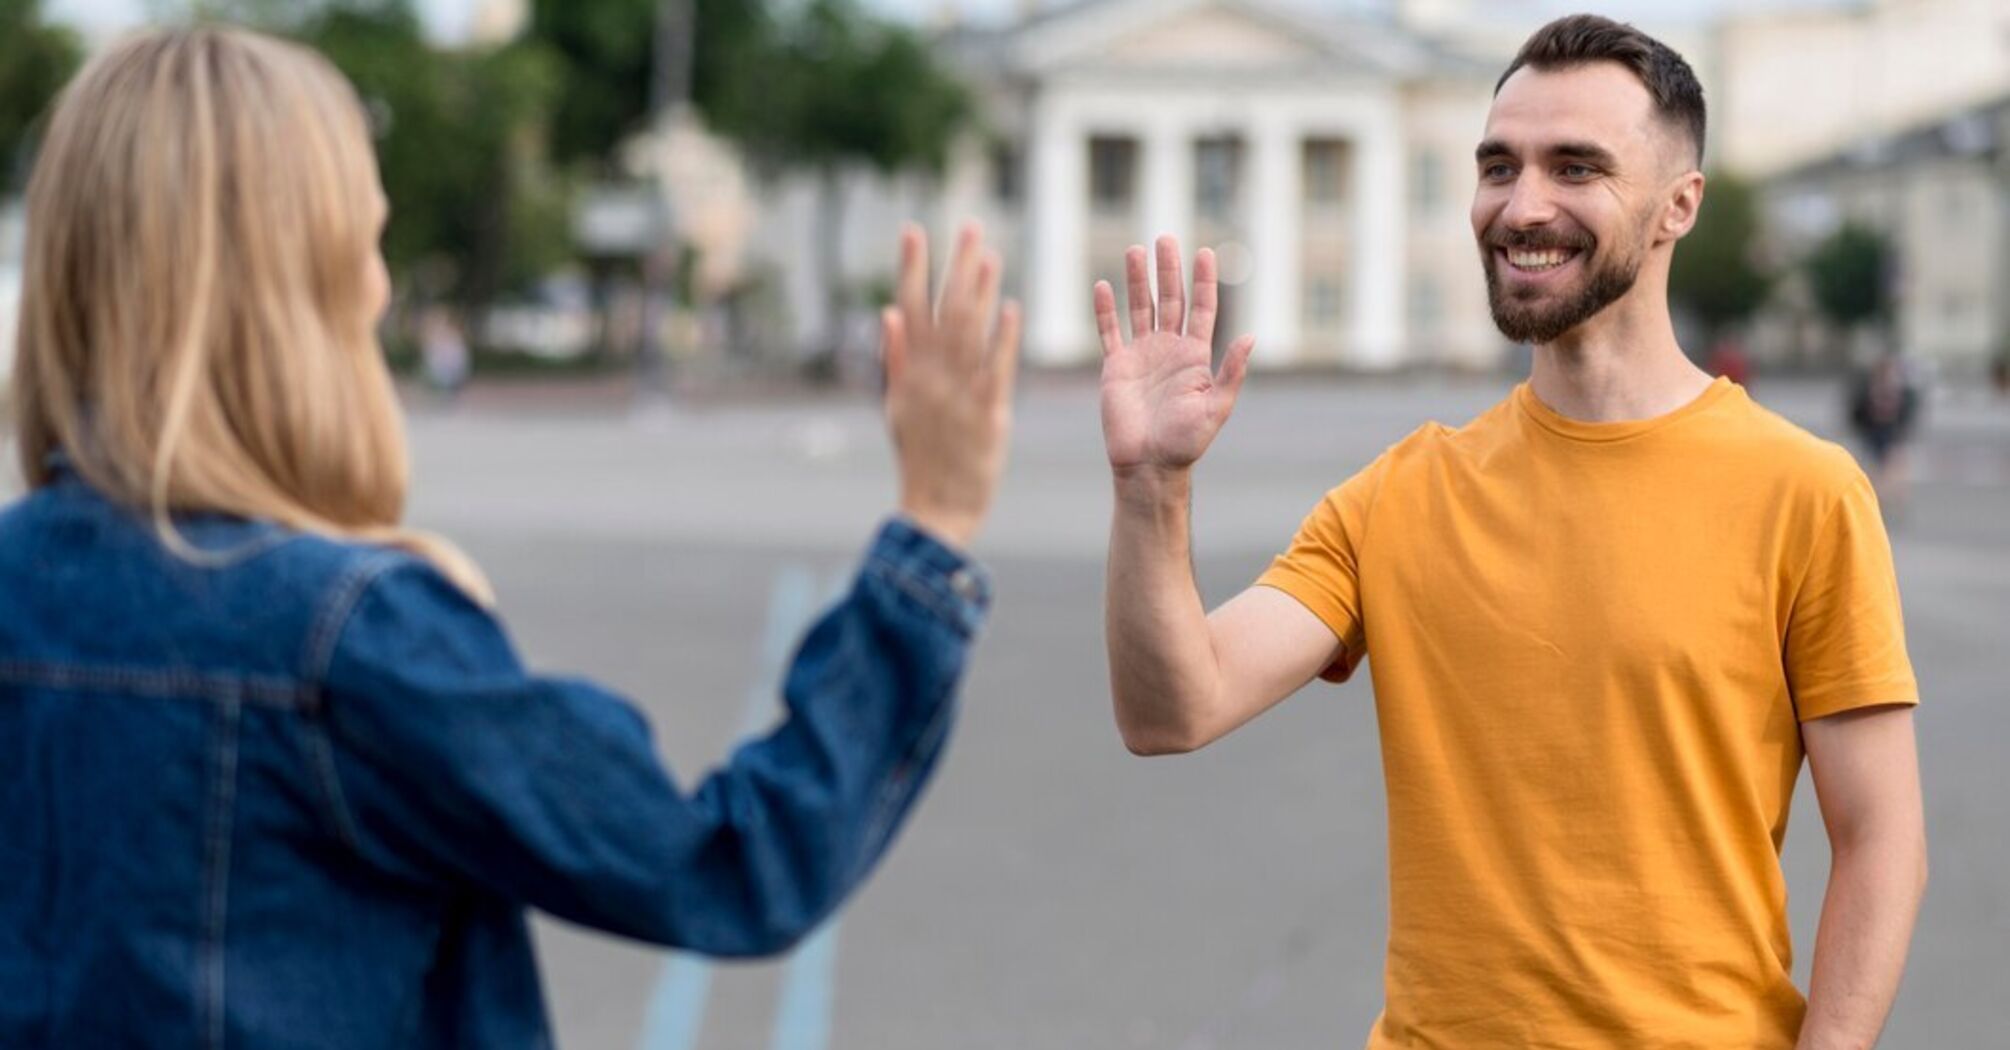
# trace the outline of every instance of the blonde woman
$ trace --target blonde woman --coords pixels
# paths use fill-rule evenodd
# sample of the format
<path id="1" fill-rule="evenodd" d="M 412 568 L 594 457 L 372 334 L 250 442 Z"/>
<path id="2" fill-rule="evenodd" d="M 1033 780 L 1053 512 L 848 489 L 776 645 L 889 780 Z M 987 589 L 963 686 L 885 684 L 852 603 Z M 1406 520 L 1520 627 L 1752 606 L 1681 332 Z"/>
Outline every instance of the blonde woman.
<path id="1" fill-rule="evenodd" d="M 0 1046 L 532 1047 L 549 1042 L 525 908 L 632 937 L 729 957 L 779 952 L 831 911 L 878 859 L 938 759 L 969 646 L 988 605 L 985 576 L 961 551 L 986 515 L 1001 469 L 1019 325 L 1014 306 L 998 307 L 999 259 L 965 230 L 933 307 L 921 234 L 905 233 L 898 304 L 885 316 L 889 415 L 903 491 L 848 594 L 810 633 L 785 683 L 788 720 L 686 795 L 659 763 L 637 710 L 589 682 L 535 676 L 519 665 L 476 567 L 447 543 L 400 527 L 407 468 L 398 407 L 372 332 L 389 294 L 376 244 L 386 213 L 359 104 L 340 75 L 312 52 L 242 31 L 203 29 L 150 34 L 109 51 L 77 76 L 55 109 L 30 187 L 15 424 L 30 490 L 0 521 Z"/>

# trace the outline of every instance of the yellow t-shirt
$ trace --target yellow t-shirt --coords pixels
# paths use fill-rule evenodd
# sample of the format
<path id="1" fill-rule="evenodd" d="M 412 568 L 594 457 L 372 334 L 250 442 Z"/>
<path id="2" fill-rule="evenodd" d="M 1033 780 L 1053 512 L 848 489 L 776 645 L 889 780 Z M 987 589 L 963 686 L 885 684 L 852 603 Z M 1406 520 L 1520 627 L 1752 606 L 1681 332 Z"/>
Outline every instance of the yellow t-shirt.
<path id="1" fill-rule="evenodd" d="M 1803 751 L 1797 723 L 1865 705 L 1917 702 L 1890 553 L 1872 488 L 1849 454 L 1754 404 L 1740 386 L 1721 378 L 1687 406 L 1654 419 L 1613 423 L 1572 421 L 1539 402 L 1526 385 L 1461 429 L 1427 423 L 1325 497 L 1260 582 L 1293 595 L 1332 629 L 1346 653 L 1324 676 L 1341 681 L 1369 654 L 1390 810 L 1391 909 L 1383 1010 L 1367 1047 L 1451 1050 L 1791 1050 L 1806 1006 L 1791 979 L 1791 947 L 1779 851 Z"/>

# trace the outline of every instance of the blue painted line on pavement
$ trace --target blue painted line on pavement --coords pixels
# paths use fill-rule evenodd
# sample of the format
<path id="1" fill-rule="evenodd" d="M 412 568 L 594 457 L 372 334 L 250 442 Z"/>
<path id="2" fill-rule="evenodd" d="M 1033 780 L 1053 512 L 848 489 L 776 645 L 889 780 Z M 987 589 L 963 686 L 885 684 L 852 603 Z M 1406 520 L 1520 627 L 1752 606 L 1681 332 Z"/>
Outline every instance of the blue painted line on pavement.
<path id="1" fill-rule="evenodd" d="M 770 1045 L 772 1050 L 828 1050 L 832 1025 L 835 966 L 842 915 L 833 915 L 801 944 L 789 960 L 784 976 Z M 853 577 L 849 571 L 839 571 L 826 579 L 821 604 L 826 607 L 843 597 Z"/>
<path id="2" fill-rule="evenodd" d="M 834 972 L 840 920 L 835 915 L 800 945 L 789 961 L 784 977 L 770 1046 L 772 1050 L 827 1050 L 830 1040 L 834 992 Z"/>
<path id="3" fill-rule="evenodd" d="M 736 738 L 743 741 L 761 730 L 772 717 L 781 677 L 794 640 L 814 614 L 816 583 L 810 568 L 799 563 L 786 564 L 776 571 L 771 587 L 755 679 L 743 702 Z M 712 986 L 713 966 L 707 959 L 689 952 L 673 951 L 666 955 L 646 1016 L 640 1050 L 696 1050 Z"/>

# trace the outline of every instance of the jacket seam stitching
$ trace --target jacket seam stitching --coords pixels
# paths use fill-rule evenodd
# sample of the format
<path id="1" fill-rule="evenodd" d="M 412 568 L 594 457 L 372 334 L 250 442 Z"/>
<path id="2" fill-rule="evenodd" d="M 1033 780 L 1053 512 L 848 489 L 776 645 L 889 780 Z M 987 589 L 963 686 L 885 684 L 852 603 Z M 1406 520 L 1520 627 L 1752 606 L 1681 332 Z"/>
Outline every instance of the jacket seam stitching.
<path id="1" fill-rule="evenodd" d="M 336 582 L 333 593 L 310 637 L 306 658 L 308 708 L 317 715 L 324 710 L 325 681 L 333 659 L 335 646 L 362 596 L 369 586 L 402 559 L 390 553 L 359 560 Z M 325 718 L 307 718 L 303 731 L 314 777 L 337 839 L 351 851 L 361 853 L 361 837 L 343 791 L 334 759 L 332 739 Z"/>
<path id="2" fill-rule="evenodd" d="M 212 752 L 213 765 L 204 849 L 205 884 L 202 996 L 205 1019 L 204 1046 L 220 1050 L 225 1044 L 225 937 L 227 924 L 231 843 L 234 827 L 240 705 L 235 696 L 225 698 L 219 710 L 221 738 Z"/>
<path id="3" fill-rule="evenodd" d="M 303 684 L 272 676 L 239 676 L 209 672 L 121 667 L 88 667 L 29 661 L 0 660 L 0 683 L 75 691 L 98 689 L 180 699 L 248 701 L 261 706 L 289 709 L 304 706 L 307 697 Z"/>
<path id="4" fill-rule="evenodd" d="M 968 637 L 972 632 L 964 611 L 920 580 L 910 571 L 900 566 L 881 560 L 877 560 L 869 566 L 869 571 L 892 585 L 899 591 L 918 603 L 927 611 L 945 621 L 960 634 Z"/>

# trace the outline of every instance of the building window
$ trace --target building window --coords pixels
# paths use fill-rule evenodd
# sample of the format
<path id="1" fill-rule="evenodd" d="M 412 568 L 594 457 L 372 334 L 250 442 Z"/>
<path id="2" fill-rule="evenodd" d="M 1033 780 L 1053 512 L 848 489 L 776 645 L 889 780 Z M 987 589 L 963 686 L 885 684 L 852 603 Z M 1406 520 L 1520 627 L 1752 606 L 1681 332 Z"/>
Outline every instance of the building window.
<path id="1" fill-rule="evenodd" d="M 1023 153 L 1015 144 L 1008 142 L 997 142 L 991 146 L 990 157 L 992 195 L 999 204 L 1008 206 L 1020 203 L 1024 189 Z"/>
<path id="2" fill-rule="evenodd" d="M 1329 206 L 1341 204 L 1347 195 L 1346 142 L 1336 139 L 1309 139 L 1304 143 L 1302 170 L 1305 200 L 1308 204 Z"/>
<path id="3" fill-rule="evenodd" d="M 1202 138 L 1195 143 L 1195 174 L 1196 206 L 1199 218 L 1226 223 L 1232 218 L 1239 195 L 1241 176 L 1241 141 L 1232 137 Z"/>
<path id="4" fill-rule="evenodd" d="M 1090 167 L 1091 201 L 1094 212 L 1107 214 L 1132 212 L 1135 203 L 1139 148 L 1136 139 L 1098 136 L 1090 139 Z"/>
<path id="5" fill-rule="evenodd" d="M 1416 213 L 1421 216 L 1433 215 L 1443 203 L 1443 170 L 1442 159 L 1436 150 L 1425 149 L 1419 151 L 1414 158 L 1412 194 Z"/>
<path id="6" fill-rule="evenodd" d="M 1339 326 L 1344 317 L 1344 291 L 1339 280 L 1331 276 L 1319 275 L 1310 280 L 1306 289 L 1306 312 L 1308 321 L 1316 328 L 1328 329 Z"/>
<path id="7" fill-rule="evenodd" d="M 1436 278 L 1427 274 L 1413 275 L 1409 285 L 1408 301 L 1410 326 L 1422 332 L 1435 329 L 1442 319 L 1443 308 L 1441 292 Z"/>

